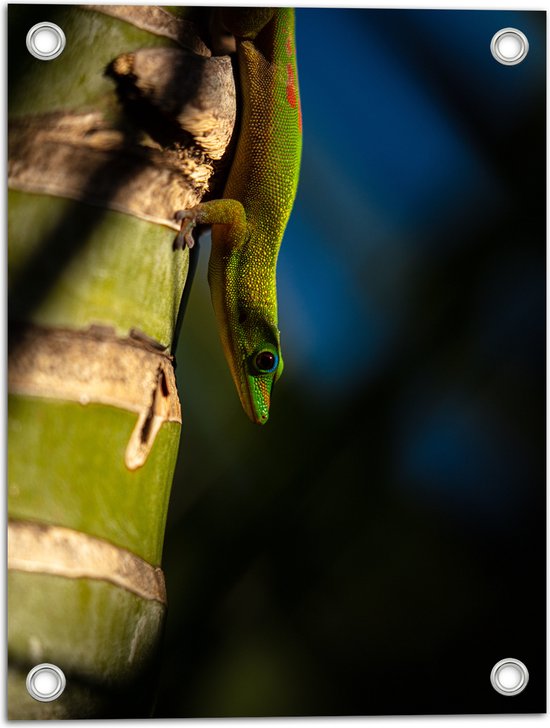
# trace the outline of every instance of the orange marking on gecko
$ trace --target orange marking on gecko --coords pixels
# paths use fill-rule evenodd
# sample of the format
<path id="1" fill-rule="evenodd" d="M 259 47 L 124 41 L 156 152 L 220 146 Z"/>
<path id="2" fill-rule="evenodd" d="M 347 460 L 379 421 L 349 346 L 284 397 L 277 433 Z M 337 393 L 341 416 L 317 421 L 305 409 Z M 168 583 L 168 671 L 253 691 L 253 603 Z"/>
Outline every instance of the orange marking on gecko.
<path id="1" fill-rule="evenodd" d="M 287 75 L 286 84 L 286 99 L 293 109 L 297 108 L 296 107 L 297 94 L 296 93 L 296 82 L 294 79 L 294 70 L 291 63 L 287 63 L 286 70 Z"/>
<path id="2" fill-rule="evenodd" d="M 299 130 L 302 131 L 302 120 L 301 105 L 298 99 L 293 66 L 289 63 L 287 66 L 287 77 L 286 94 L 288 103 L 292 108 L 296 108 L 298 105 L 298 122 Z"/>
<path id="3" fill-rule="evenodd" d="M 293 68 L 290 62 L 287 66 L 287 83 L 286 88 L 287 100 L 289 104 L 292 108 L 296 107 L 297 100 L 296 87 Z"/>
<path id="4" fill-rule="evenodd" d="M 286 47 L 287 53 L 291 58 L 293 54 L 293 46 L 292 39 L 290 35 L 288 35 L 287 38 L 286 43 Z"/>

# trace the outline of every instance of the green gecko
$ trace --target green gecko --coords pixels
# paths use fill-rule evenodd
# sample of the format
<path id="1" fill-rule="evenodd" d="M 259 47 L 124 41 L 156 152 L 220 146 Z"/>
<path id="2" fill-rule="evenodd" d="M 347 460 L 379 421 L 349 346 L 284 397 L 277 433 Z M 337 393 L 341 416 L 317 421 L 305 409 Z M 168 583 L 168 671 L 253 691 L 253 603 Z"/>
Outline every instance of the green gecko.
<path id="1" fill-rule="evenodd" d="M 212 244 L 208 276 L 212 300 L 224 352 L 244 410 L 253 422 L 263 424 L 268 420 L 272 388 L 283 370 L 277 312 L 276 267 L 279 249 L 296 194 L 302 146 L 302 124 L 295 51 L 294 10 L 287 8 L 222 8 L 222 18 L 227 30 L 235 34 L 242 95 L 242 116 L 237 145 L 222 199 L 201 203 L 189 210 L 179 211 L 175 218 L 183 222 L 174 247 L 193 246 L 192 229 L 199 224 L 212 225 Z"/>

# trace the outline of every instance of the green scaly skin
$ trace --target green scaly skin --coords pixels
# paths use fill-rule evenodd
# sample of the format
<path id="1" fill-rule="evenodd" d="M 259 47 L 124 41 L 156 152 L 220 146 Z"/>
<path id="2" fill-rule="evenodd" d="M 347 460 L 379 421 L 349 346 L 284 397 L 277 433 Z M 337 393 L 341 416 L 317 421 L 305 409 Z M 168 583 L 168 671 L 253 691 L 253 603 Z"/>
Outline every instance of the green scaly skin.
<path id="1" fill-rule="evenodd" d="M 276 267 L 279 249 L 296 194 L 302 146 L 302 127 L 295 52 L 294 11 L 288 8 L 274 9 L 264 8 L 248 9 L 226 8 L 222 11 L 224 24 L 236 37 L 242 94 L 242 119 L 236 151 L 222 199 L 199 204 L 191 210 L 179 212 L 176 217 L 182 221 L 182 229 L 177 239 L 177 247 L 193 246 L 192 229 L 198 224 L 212 225 L 212 246 L 208 276 L 213 304 L 224 350 L 243 408 L 252 421 L 262 425 L 268 420 L 272 388 L 283 370 L 277 312 Z"/>

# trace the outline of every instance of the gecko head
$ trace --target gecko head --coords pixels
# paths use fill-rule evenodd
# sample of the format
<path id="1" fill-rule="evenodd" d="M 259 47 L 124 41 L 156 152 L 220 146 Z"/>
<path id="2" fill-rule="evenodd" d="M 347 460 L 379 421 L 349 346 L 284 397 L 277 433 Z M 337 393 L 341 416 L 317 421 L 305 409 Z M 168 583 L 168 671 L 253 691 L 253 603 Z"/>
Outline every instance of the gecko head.
<path id="1" fill-rule="evenodd" d="M 273 295 L 270 300 L 263 297 L 259 303 L 252 301 L 246 286 L 242 286 L 237 297 L 231 291 L 224 291 L 223 286 L 216 285 L 216 268 L 210 267 L 209 274 L 213 303 L 224 353 L 243 409 L 253 423 L 263 425 L 268 421 L 273 387 L 283 371 L 283 360 L 281 355 L 280 336 L 277 324 L 277 312 L 276 299 Z"/>
<path id="2" fill-rule="evenodd" d="M 257 349 L 243 361 L 241 380 L 243 385 L 241 389 L 241 401 L 246 412 L 252 421 L 258 424 L 264 424 L 268 421 L 272 389 L 283 370 L 283 362 L 279 347 L 267 342 L 261 342 Z"/>
<path id="3" fill-rule="evenodd" d="M 233 377 L 243 408 L 250 419 L 257 424 L 264 424 L 268 421 L 273 384 L 280 378 L 283 368 L 283 362 L 281 354 L 279 333 L 276 327 L 257 320 L 253 323 L 250 316 L 245 324 L 241 319 L 241 334 L 238 342 L 234 341 L 230 350 L 231 354 L 228 359 Z"/>

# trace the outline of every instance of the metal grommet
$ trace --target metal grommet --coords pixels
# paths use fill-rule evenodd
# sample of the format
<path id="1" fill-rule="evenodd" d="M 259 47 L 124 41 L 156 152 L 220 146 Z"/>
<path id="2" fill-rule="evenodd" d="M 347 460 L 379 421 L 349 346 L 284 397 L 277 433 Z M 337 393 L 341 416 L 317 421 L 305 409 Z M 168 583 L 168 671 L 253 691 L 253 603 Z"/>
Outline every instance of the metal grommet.
<path id="1" fill-rule="evenodd" d="M 42 22 L 33 26 L 27 33 L 26 42 L 27 48 L 32 55 L 41 60 L 51 60 L 59 56 L 65 48 L 66 40 L 63 30 L 56 24 L 49 22 Z"/>
<path id="2" fill-rule="evenodd" d="M 55 700 L 60 697 L 64 690 L 66 685 L 66 679 L 62 670 L 55 665 L 47 663 L 43 663 L 32 668 L 28 674 L 26 680 L 26 685 L 28 693 L 36 700 L 42 702 L 49 702 Z"/>
<path id="3" fill-rule="evenodd" d="M 498 692 L 503 695 L 509 696 L 516 695 L 523 691 L 527 685 L 529 678 L 529 674 L 526 665 L 519 660 L 512 658 L 506 658 L 496 663 L 492 669 L 490 678 L 493 688 Z"/>
<path id="4" fill-rule="evenodd" d="M 491 41 L 491 51 L 494 58 L 500 63 L 506 65 L 515 65 L 523 61 L 527 55 L 529 50 L 529 43 L 526 36 L 520 30 L 513 28 L 503 28 L 494 35 Z"/>

